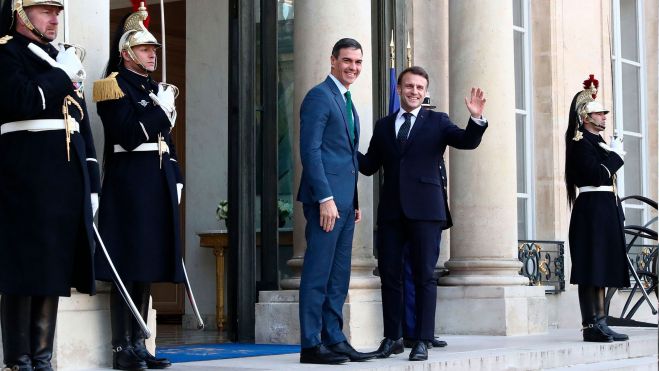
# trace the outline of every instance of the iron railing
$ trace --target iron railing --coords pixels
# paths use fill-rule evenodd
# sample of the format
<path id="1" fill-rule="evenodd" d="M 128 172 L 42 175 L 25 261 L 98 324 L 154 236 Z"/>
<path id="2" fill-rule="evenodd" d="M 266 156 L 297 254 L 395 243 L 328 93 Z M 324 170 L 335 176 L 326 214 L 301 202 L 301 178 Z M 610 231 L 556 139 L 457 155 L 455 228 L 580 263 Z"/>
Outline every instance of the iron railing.
<path id="1" fill-rule="evenodd" d="M 522 263 L 522 267 L 519 273 L 529 279 L 529 286 L 547 286 L 546 293 L 555 294 L 565 290 L 564 241 L 530 240 L 518 240 L 518 258 Z"/>

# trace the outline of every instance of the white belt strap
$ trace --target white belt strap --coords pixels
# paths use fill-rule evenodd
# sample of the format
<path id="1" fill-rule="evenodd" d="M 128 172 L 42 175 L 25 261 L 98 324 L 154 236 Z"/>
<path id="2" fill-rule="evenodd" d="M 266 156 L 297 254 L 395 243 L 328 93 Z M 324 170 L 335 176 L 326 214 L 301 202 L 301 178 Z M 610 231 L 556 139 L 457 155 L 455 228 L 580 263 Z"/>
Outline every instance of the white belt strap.
<path id="1" fill-rule="evenodd" d="M 62 119 L 38 119 L 36 120 L 28 120 L 4 123 L 0 127 L 0 135 L 18 131 L 34 131 L 57 130 L 65 130 L 65 121 Z M 75 132 L 79 132 L 79 123 L 73 119 L 71 119 L 70 130 L 71 133 Z"/>
<path id="2" fill-rule="evenodd" d="M 114 145 L 114 153 L 125 152 L 131 152 L 154 151 L 159 151 L 159 143 L 143 143 L 131 151 L 127 151 L 120 145 Z M 167 144 L 161 141 L 162 151 L 169 153 L 169 149 Z"/>
<path id="3" fill-rule="evenodd" d="M 583 187 L 579 187 L 579 193 L 592 192 L 614 192 L 614 190 L 613 186 L 601 186 L 597 187 L 593 186 L 587 186 Z"/>

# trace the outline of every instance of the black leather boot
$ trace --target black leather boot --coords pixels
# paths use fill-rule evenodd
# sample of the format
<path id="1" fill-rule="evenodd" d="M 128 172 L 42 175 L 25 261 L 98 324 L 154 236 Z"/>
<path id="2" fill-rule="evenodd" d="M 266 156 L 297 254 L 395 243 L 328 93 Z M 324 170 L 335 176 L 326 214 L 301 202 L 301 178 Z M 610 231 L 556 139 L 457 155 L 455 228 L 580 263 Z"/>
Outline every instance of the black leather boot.
<path id="1" fill-rule="evenodd" d="M 599 304 L 597 294 L 598 289 L 599 288 L 585 285 L 578 285 L 579 302 L 581 311 L 583 328 L 582 329 L 584 342 L 612 342 L 613 338 L 604 332 L 598 321 Z M 603 302 L 602 304 L 602 312 L 603 310 Z"/>
<path id="2" fill-rule="evenodd" d="M 601 288 L 595 287 L 593 291 L 593 297 L 597 304 L 597 311 L 598 323 L 603 332 L 612 337 L 614 341 L 624 341 L 629 340 L 629 336 L 625 334 L 621 334 L 614 331 L 613 329 L 609 328 L 606 322 L 607 316 L 605 312 L 605 288 Z"/>
<path id="3" fill-rule="evenodd" d="M 31 306 L 31 336 L 32 362 L 35 371 L 52 371 L 51 361 L 53 353 L 53 346 L 58 310 L 59 296 L 33 296 Z"/>
<path id="4" fill-rule="evenodd" d="M 27 296 L 7 295 L 2 295 L 0 302 L 0 319 L 2 330 L 2 337 L 4 361 L 6 367 L 16 371 L 28 371 L 33 369 L 31 361 L 30 348 L 30 315 L 31 297 Z"/>
<path id="5" fill-rule="evenodd" d="M 132 335 L 132 342 L 135 353 L 144 361 L 149 369 L 163 369 L 171 366 L 171 362 L 165 358 L 157 358 L 148 352 L 145 343 L 145 334 L 133 318 Z M 148 317 L 149 305 L 150 301 L 151 285 L 150 283 L 139 283 L 135 282 L 133 285 L 133 289 L 130 295 L 134 298 L 135 304 L 146 324 Z"/>
<path id="6" fill-rule="evenodd" d="M 138 371 L 146 369 L 146 364 L 134 351 L 131 340 L 132 332 L 132 314 L 125 304 L 115 285 L 111 288 L 110 302 L 111 314 L 112 340 L 113 354 L 113 369 L 122 370 Z"/>

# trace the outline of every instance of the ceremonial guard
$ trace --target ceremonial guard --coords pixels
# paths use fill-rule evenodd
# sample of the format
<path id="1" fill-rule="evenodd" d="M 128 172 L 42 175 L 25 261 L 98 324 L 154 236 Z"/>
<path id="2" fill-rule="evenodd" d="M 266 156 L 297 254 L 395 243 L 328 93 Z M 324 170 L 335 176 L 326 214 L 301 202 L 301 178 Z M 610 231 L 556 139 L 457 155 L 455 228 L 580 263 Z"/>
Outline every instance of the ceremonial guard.
<path id="1" fill-rule="evenodd" d="M 628 335 L 616 333 L 607 326 L 604 304 L 604 287 L 626 287 L 630 285 L 626 253 L 624 231 L 624 216 L 621 204 L 616 191 L 616 173 L 624 164 L 621 138 L 614 138 L 609 146 L 600 134 L 606 129 L 606 115 L 609 111 L 595 100 L 599 83 L 592 75 L 584 82 L 584 89 L 576 94 L 571 103 L 568 128 L 565 135 L 566 152 L 565 178 L 568 201 L 572 208 L 569 231 L 569 242 L 572 266 L 570 283 L 578 285 L 579 304 L 581 309 L 584 341 L 595 342 L 606 342 L 628 340 Z"/>
<path id="2" fill-rule="evenodd" d="M 72 287 L 83 293 L 95 294 L 94 267 L 93 209 L 98 206 L 99 172 L 83 91 L 84 70 L 76 48 L 61 44 L 58 49 L 50 43 L 57 37 L 59 13 L 65 9 L 61 0 L 13 0 L 4 2 L 0 26 L 0 63 L 0 291 L 2 295 L 0 306 L 4 363 L 11 370 L 52 370 L 51 362 L 59 296 L 70 296 Z"/>
<path id="3" fill-rule="evenodd" d="M 149 15 L 142 5 L 138 10 L 124 19 L 116 33 L 113 44 L 118 48 L 113 50 L 106 71 L 106 78 L 94 83 L 94 97 L 104 128 L 105 137 L 104 174 L 101 203 L 99 211 L 99 229 L 109 253 L 137 308 L 146 323 L 152 282 L 184 283 L 179 213 L 178 207 L 183 185 L 171 135 L 176 120 L 175 98 L 178 89 L 172 85 L 156 82 L 149 76 L 156 68 L 156 49 L 161 45 L 143 24 Z M 143 332 L 132 317 L 114 284 L 111 291 L 111 308 L 113 363 L 114 369 L 135 370 L 147 368 L 164 368 L 172 365 L 167 359 L 156 358 L 147 351 Z M 97 279 L 111 282 L 112 278 L 105 262 L 97 258 Z"/>

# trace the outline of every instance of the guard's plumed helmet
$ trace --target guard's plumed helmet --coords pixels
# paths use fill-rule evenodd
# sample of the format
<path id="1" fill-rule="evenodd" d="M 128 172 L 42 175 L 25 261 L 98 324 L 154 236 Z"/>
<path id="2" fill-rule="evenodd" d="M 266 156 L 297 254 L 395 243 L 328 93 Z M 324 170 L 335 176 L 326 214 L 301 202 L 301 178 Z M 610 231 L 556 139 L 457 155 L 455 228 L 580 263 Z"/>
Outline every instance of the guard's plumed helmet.
<path id="1" fill-rule="evenodd" d="M 576 102 L 574 108 L 579 120 L 579 125 L 575 128 L 575 132 L 573 140 L 577 141 L 581 139 L 582 134 L 578 129 L 583 125 L 583 121 L 589 114 L 599 112 L 608 113 L 609 111 L 604 108 L 601 103 L 595 101 L 598 91 L 599 85 L 599 81 L 595 79 L 593 74 L 590 74 L 588 79 L 583 82 L 583 89 L 576 97 Z"/>
<path id="2" fill-rule="evenodd" d="M 51 41 L 44 35 L 34 26 L 25 12 L 25 8 L 36 6 L 55 6 L 64 9 L 63 0 L 12 0 L 12 16 L 14 17 L 17 15 L 23 22 L 28 29 L 40 38 L 44 40 Z M 12 18 L 12 23 L 16 23 L 16 20 Z"/>
<path id="3" fill-rule="evenodd" d="M 148 30 L 144 24 L 144 22 L 148 17 L 148 13 L 142 1 L 138 10 L 130 15 L 125 21 L 123 30 L 124 32 L 119 41 L 118 52 L 120 53 L 125 50 L 134 62 L 144 69 L 147 70 L 142 64 L 133 51 L 132 48 L 139 45 L 154 45 L 159 48 L 161 45 L 153 35 Z"/>

